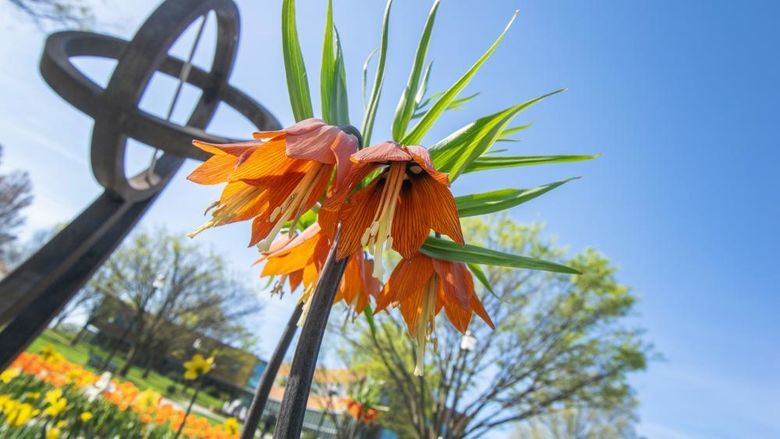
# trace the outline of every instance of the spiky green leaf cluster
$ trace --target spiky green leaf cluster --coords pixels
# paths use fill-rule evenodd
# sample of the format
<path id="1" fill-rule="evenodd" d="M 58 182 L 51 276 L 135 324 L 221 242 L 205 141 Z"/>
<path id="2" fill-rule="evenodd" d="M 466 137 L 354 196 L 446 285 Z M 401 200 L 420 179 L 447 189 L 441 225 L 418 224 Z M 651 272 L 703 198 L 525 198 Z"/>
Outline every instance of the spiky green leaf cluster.
<path id="1" fill-rule="evenodd" d="M 493 147 L 498 142 L 514 142 L 512 136 L 528 128 L 530 123 L 510 126 L 519 114 L 548 97 L 564 90 L 560 89 L 520 103 L 475 120 L 436 143 L 429 150 L 437 170 L 449 173 L 450 181 L 454 181 L 463 174 L 514 167 L 580 161 L 594 159 L 595 155 L 504 155 Z M 433 62 L 428 60 L 429 46 L 440 2 L 434 0 L 422 30 L 407 82 L 400 96 L 391 125 L 392 139 L 406 145 L 421 143 L 437 121 L 447 110 L 460 110 L 479 94 L 461 95 L 479 70 L 496 50 L 517 17 L 516 11 L 502 32 L 472 66 L 444 91 L 428 95 Z M 320 77 L 322 119 L 331 124 L 344 125 L 349 123 L 345 61 L 334 19 L 332 0 L 328 0 Z M 431 237 L 420 250 L 424 253 L 439 258 L 467 263 L 477 279 L 490 287 L 478 264 L 496 265 L 576 274 L 573 269 L 554 263 L 500 253 L 470 245 L 461 247 L 453 242 Z M 313 117 L 308 82 L 295 26 L 295 0 L 284 0 L 282 7 L 283 52 L 291 103 L 296 120 Z M 364 114 L 360 130 L 366 145 L 370 145 L 383 88 L 388 48 L 392 0 L 387 0 L 383 19 L 379 46 L 365 61 L 362 71 Z M 570 178 L 530 189 L 509 188 L 456 197 L 456 204 L 461 217 L 489 214 L 512 208 L 547 193 L 574 179 Z M 369 65 L 376 56 L 376 68 L 368 94 Z"/>

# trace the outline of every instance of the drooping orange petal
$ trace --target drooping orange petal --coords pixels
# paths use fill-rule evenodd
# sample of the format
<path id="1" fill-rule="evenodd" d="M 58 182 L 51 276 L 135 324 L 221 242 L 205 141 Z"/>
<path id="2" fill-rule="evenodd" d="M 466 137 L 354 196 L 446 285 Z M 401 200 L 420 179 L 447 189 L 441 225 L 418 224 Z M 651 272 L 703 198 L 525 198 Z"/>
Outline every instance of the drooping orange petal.
<path id="1" fill-rule="evenodd" d="M 421 175 L 413 180 L 415 192 L 417 191 L 424 204 L 428 206 L 426 212 L 428 216 L 427 224 L 434 230 L 448 236 L 461 245 L 464 244 L 463 236 L 457 209 L 453 196 L 448 187 L 439 183 L 428 175 Z"/>
<path id="2" fill-rule="evenodd" d="M 402 146 L 395 142 L 385 142 L 361 150 L 352 155 L 350 159 L 355 163 L 381 163 L 391 161 L 408 161 L 412 160 L 412 156 Z"/>
<path id="3" fill-rule="evenodd" d="M 405 258 L 411 258 L 417 252 L 428 236 L 429 230 L 429 210 L 435 210 L 437 206 L 424 198 L 415 185 L 416 179 L 410 183 L 405 182 L 401 191 L 392 224 L 391 235 L 393 239 L 392 247 Z"/>
<path id="4" fill-rule="evenodd" d="M 449 186 L 448 174 L 437 171 L 434 167 L 431 160 L 430 155 L 427 149 L 418 145 L 410 145 L 406 147 L 408 152 L 414 161 L 419 165 L 431 176 L 437 181 L 445 186 Z"/>
<path id="5" fill-rule="evenodd" d="M 370 226 L 381 199 L 382 187 L 377 179 L 370 184 L 353 195 L 349 202 L 343 206 L 339 215 L 342 219 L 342 230 L 337 252 L 337 258 L 340 259 L 359 251 L 362 247 L 361 240 L 366 229 Z M 322 225 L 324 231 L 328 225 L 327 223 Z"/>
<path id="6" fill-rule="evenodd" d="M 322 169 L 320 171 L 318 176 L 314 182 L 310 191 L 310 195 L 303 201 L 303 208 L 301 212 L 302 214 L 312 208 L 325 194 L 329 183 L 330 183 L 332 166 L 328 165 L 322 165 Z"/>
<path id="7" fill-rule="evenodd" d="M 278 254 L 272 257 L 267 258 L 265 265 L 262 272 L 262 276 L 275 275 L 280 275 L 289 274 L 296 271 L 303 270 L 308 265 L 312 263 L 312 257 L 314 250 L 319 238 L 314 238 L 305 241 L 291 250 L 282 254 Z"/>
<path id="8" fill-rule="evenodd" d="M 263 144 L 262 146 L 255 149 L 247 156 L 243 160 L 238 166 L 231 176 L 231 180 L 252 180 L 269 176 L 281 176 L 291 171 L 290 168 L 298 164 L 297 160 L 288 158 L 285 152 L 285 145 L 284 141 L 278 140 L 272 140 Z"/>
<path id="9" fill-rule="evenodd" d="M 361 269 L 361 274 L 363 278 L 363 284 L 367 291 L 367 295 L 373 297 L 377 297 L 381 290 L 382 286 L 379 280 L 373 277 L 374 260 L 366 260 L 364 257 L 364 262 Z"/>
<path id="10" fill-rule="evenodd" d="M 335 164 L 335 159 L 331 147 L 336 137 L 341 131 L 338 127 L 328 125 L 323 122 L 316 119 L 310 119 L 298 123 L 301 127 L 294 130 L 289 128 L 286 138 L 286 152 L 288 156 L 299 159 L 312 160 L 327 164 Z"/>
<path id="11" fill-rule="evenodd" d="M 485 309 L 478 296 L 475 293 L 471 295 L 470 302 L 471 307 L 478 316 L 487 324 L 493 329 L 495 329 L 495 325 Z"/>
<path id="12" fill-rule="evenodd" d="M 467 276 L 470 280 L 470 274 L 465 272 L 468 270 L 464 264 L 436 259 L 432 259 L 433 267 L 440 280 L 444 294 L 449 298 L 450 297 L 460 304 L 463 309 L 468 310 L 469 306 L 470 292 L 466 280 Z M 473 283 L 470 288 L 473 290 Z"/>
<path id="13" fill-rule="evenodd" d="M 246 220 L 255 216 L 261 212 L 266 201 L 265 191 L 242 182 L 233 182 L 226 185 L 221 194 L 219 203 L 229 208 L 233 207 L 233 214 L 229 222 L 234 222 Z"/>
<path id="14" fill-rule="evenodd" d="M 303 271 L 298 271 L 291 273 L 288 275 L 288 279 L 290 290 L 291 292 L 295 290 L 301 283 L 303 279 Z"/>
<path id="15" fill-rule="evenodd" d="M 437 292 L 438 298 L 442 303 L 448 319 L 457 330 L 464 334 L 467 329 L 470 321 L 472 312 L 469 308 L 464 308 L 457 299 L 445 291 L 444 285 L 440 280 L 438 281 Z"/>
<path id="16" fill-rule="evenodd" d="M 319 271 L 317 267 L 313 264 L 309 264 L 304 268 L 303 273 L 303 284 L 308 287 L 315 285 L 319 276 Z"/>
<path id="17" fill-rule="evenodd" d="M 427 286 L 428 281 L 434 272 L 431 258 L 417 252 L 412 258 L 403 260 L 395 267 L 383 289 L 377 298 L 377 311 L 383 310 L 389 305 L 395 302 L 402 302 L 417 294 L 421 295 L 424 290 Z"/>
<path id="18" fill-rule="evenodd" d="M 350 258 L 350 264 L 353 264 L 354 274 L 354 282 L 360 287 L 355 290 L 353 295 L 350 299 L 350 303 L 355 303 L 355 311 L 360 312 L 368 306 L 369 302 L 369 297 L 376 297 L 381 289 L 379 281 L 372 276 L 373 268 L 373 261 L 367 260 L 364 251 L 359 251 Z M 357 299 L 355 302 L 355 294 L 357 294 Z"/>
<path id="19" fill-rule="evenodd" d="M 229 154 L 237 157 L 262 145 L 262 142 L 252 141 L 224 144 L 215 144 L 197 140 L 193 140 L 192 144 L 202 150 L 215 155 L 220 155 Z"/>
<path id="20" fill-rule="evenodd" d="M 317 236 L 320 232 L 320 228 L 318 224 L 314 223 L 303 231 L 299 233 L 292 239 L 278 239 L 273 242 L 269 248 L 269 250 L 263 254 L 263 259 L 273 257 L 279 255 L 288 253 L 305 242 Z"/>
<path id="21" fill-rule="evenodd" d="M 255 139 L 262 139 L 283 138 L 287 134 L 283 131 L 256 131 L 251 135 Z"/>
<path id="22" fill-rule="evenodd" d="M 350 172 L 352 165 L 350 158 L 357 148 L 357 139 L 353 136 L 340 131 L 330 147 L 335 159 L 335 164 L 336 174 L 334 179 L 333 190 L 338 191 Z"/>
<path id="23" fill-rule="evenodd" d="M 195 169 L 187 178 L 189 180 L 199 184 L 208 185 L 223 183 L 227 181 L 229 176 L 235 169 L 238 157 L 228 154 L 223 154 L 219 155 L 215 155 L 211 157 Z"/>
<path id="24" fill-rule="evenodd" d="M 303 135 L 319 128 L 326 125 L 322 120 L 315 118 L 309 118 L 300 121 L 287 128 L 283 130 L 287 135 Z"/>
<path id="25" fill-rule="evenodd" d="M 341 280 L 336 297 L 334 299 L 334 303 L 344 299 L 348 307 L 355 306 L 356 311 L 362 311 L 359 301 L 355 303 L 356 298 L 359 299 L 363 289 L 362 284 L 362 279 L 360 271 L 360 266 L 362 263 L 362 250 L 351 257 L 348 262 Z"/>
<path id="26" fill-rule="evenodd" d="M 369 174 L 377 167 L 372 164 L 353 166 L 343 184 L 336 190 L 334 189 L 324 201 L 318 213 L 318 223 L 321 225 L 323 233 L 329 240 L 333 239 L 340 217 L 341 209 L 348 198 L 352 190 Z"/>

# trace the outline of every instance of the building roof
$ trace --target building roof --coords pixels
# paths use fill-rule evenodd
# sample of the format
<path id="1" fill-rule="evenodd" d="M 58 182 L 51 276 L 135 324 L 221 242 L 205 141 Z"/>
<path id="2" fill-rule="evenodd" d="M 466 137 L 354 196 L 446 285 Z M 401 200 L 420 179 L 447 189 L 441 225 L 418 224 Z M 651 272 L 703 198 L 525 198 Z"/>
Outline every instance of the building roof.
<path id="1" fill-rule="evenodd" d="M 316 368 L 313 380 L 315 384 L 349 384 L 359 380 L 362 377 L 357 372 L 344 368 Z M 290 363 L 285 363 L 280 366 L 277 376 L 277 379 L 288 376 L 290 371 Z"/>

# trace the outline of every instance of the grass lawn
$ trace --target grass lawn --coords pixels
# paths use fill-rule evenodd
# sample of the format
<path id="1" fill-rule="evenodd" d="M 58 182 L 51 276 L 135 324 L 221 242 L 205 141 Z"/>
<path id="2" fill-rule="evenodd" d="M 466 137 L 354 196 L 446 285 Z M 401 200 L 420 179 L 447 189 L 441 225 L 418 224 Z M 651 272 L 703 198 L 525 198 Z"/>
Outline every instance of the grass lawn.
<path id="1" fill-rule="evenodd" d="M 28 347 L 28 352 L 38 352 L 45 346 L 50 344 L 69 361 L 83 366 L 97 373 L 97 369 L 87 366 L 90 351 L 105 358 L 107 353 L 102 349 L 84 342 L 79 343 L 75 346 L 70 346 L 70 338 L 60 333 L 48 329 Z M 167 398 L 185 405 L 189 403 L 193 391 L 182 392 L 182 384 L 174 382 L 171 378 L 152 371 L 147 378 L 143 378 L 143 370 L 132 366 L 126 378 L 142 390 L 150 388 L 163 395 Z M 215 409 L 222 406 L 222 402 L 205 392 L 200 392 L 195 403 L 205 408 Z M 116 355 L 112 361 L 119 369 L 124 365 L 124 359 L 121 355 Z M 224 422 L 224 418 L 217 415 L 203 415 L 216 423 Z M 168 395 L 168 387 L 174 385 L 178 390 L 175 395 Z"/>

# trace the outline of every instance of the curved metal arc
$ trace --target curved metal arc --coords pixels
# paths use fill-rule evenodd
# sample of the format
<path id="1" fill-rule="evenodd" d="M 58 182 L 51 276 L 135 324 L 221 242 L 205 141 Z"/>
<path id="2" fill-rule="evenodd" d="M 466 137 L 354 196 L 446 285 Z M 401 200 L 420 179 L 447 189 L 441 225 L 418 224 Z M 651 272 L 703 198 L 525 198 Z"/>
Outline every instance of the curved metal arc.
<path id="1" fill-rule="evenodd" d="M 40 65 L 41 72 L 48 83 L 69 102 L 96 119 L 93 135 L 93 169 L 106 191 L 74 221 L 21 266 L 0 282 L 0 327 L 11 321 L 0 333 L 0 365 L 7 365 L 35 338 L 113 251 L 153 202 L 186 157 L 200 158 L 189 144 L 194 136 L 218 142 L 226 140 L 201 131 L 213 117 L 219 102 L 227 101 L 263 130 L 278 129 L 279 123 L 264 107 L 226 83 L 234 59 L 238 27 L 238 12 L 232 0 L 167 0 L 153 14 L 131 42 L 80 32 L 59 33 L 49 37 Z M 221 32 L 213 72 L 193 69 L 187 80 L 199 85 L 204 91 L 188 122 L 189 127 L 182 127 L 137 111 L 137 104 L 152 74 L 157 71 L 178 72 L 183 62 L 167 55 L 167 48 L 179 37 L 165 21 L 173 19 L 186 29 L 186 18 L 215 9 Z M 154 173 L 158 178 L 145 189 L 134 188 L 124 175 L 124 149 L 128 137 L 138 137 L 146 143 L 170 150 L 155 164 Z M 77 70 L 69 60 L 71 56 L 101 54 L 117 58 L 119 62 L 107 87 L 103 89 Z M 157 50 L 152 60 L 144 60 L 146 50 Z M 176 146 L 166 148 L 169 141 Z M 140 133 L 133 131 L 148 129 Z"/>
<path id="2" fill-rule="evenodd" d="M 40 68 L 43 77 L 50 86 L 68 102 L 83 112 L 94 117 L 107 106 L 115 105 L 103 99 L 103 88 L 78 70 L 69 58 L 84 56 L 116 59 L 120 57 L 128 42 L 117 38 L 80 31 L 64 31 L 50 35 L 46 42 Z M 210 134 L 201 128 L 176 124 L 139 109 L 123 115 L 122 131 L 130 137 L 147 144 L 156 144 L 162 150 L 183 157 L 204 161 L 210 156 L 191 145 L 191 139 L 199 139 L 213 143 L 239 142 L 245 139 L 236 139 Z M 208 89 L 213 82 L 212 74 L 193 65 L 185 82 L 201 89 L 213 98 L 230 106 L 245 117 L 256 126 L 266 130 L 276 130 L 281 128 L 280 122 L 260 103 L 230 84 L 224 84 L 218 90 Z M 163 61 L 158 71 L 175 78 L 186 62 L 168 55 Z"/>

